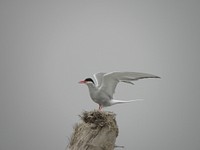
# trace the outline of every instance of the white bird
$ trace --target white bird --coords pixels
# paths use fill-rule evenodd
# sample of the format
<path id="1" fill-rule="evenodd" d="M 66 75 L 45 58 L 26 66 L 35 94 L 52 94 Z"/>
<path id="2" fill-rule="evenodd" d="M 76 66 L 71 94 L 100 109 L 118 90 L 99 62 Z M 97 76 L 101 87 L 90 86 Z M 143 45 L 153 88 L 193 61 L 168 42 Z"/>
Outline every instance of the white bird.
<path id="1" fill-rule="evenodd" d="M 113 72 L 109 73 L 98 73 L 94 74 L 94 77 L 96 81 L 96 86 L 94 82 L 91 78 L 86 78 L 86 79 L 79 82 L 79 83 L 88 85 L 90 96 L 93 101 L 99 105 L 99 110 L 100 110 L 104 107 L 111 106 L 116 104 L 127 103 L 129 102 L 141 100 L 142 99 L 130 100 L 129 101 L 117 100 L 113 99 L 113 95 L 115 92 L 116 87 L 119 82 L 123 82 L 133 84 L 132 81 L 145 78 L 160 78 L 160 77 L 150 74 L 145 73 L 133 72 Z"/>

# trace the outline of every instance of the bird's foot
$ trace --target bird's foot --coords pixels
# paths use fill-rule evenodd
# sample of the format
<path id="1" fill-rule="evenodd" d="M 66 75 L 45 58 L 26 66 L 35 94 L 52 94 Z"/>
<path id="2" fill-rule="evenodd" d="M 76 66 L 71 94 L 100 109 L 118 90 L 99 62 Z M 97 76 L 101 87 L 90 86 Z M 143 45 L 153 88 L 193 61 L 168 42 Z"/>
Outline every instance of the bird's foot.
<path id="1" fill-rule="evenodd" d="M 99 105 L 99 111 L 101 111 L 102 107 L 102 105 Z"/>

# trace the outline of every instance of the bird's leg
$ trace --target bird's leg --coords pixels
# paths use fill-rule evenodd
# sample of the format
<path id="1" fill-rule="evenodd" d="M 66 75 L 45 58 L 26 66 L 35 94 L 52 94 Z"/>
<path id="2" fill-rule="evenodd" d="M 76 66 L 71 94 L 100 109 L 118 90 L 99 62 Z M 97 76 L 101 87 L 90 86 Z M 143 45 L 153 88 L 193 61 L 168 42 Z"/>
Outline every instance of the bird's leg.
<path id="1" fill-rule="evenodd" d="M 102 107 L 103 106 L 99 105 L 99 109 L 101 112 Z"/>

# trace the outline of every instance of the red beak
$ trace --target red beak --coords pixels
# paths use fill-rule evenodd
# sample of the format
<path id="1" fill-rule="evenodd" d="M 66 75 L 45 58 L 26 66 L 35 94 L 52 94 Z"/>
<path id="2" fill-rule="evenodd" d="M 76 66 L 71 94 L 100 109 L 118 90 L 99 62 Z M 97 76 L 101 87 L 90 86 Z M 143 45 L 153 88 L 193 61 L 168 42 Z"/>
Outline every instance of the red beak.
<path id="1" fill-rule="evenodd" d="M 81 84 L 85 84 L 87 82 L 83 80 L 78 82 Z"/>

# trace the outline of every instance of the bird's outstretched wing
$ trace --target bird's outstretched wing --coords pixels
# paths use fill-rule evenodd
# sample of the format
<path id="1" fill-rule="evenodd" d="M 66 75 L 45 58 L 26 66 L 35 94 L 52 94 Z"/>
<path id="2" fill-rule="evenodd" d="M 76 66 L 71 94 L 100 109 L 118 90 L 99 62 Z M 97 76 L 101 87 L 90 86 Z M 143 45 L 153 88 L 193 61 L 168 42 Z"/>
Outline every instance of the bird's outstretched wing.
<path id="1" fill-rule="evenodd" d="M 101 85 L 102 81 L 103 75 L 107 73 L 99 72 L 101 73 L 97 73 L 93 75 L 97 85 L 95 86 L 99 87 Z"/>
<path id="2" fill-rule="evenodd" d="M 101 83 L 100 90 L 104 91 L 105 92 L 112 98 L 113 98 L 113 95 L 115 91 L 116 87 L 119 82 L 132 83 L 131 81 L 134 81 L 139 79 L 150 78 L 160 78 L 160 77 L 150 74 L 145 73 L 133 72 L 112 72 L 110 73 L 104 74 L 102 79 L 101 77 Z"/>

